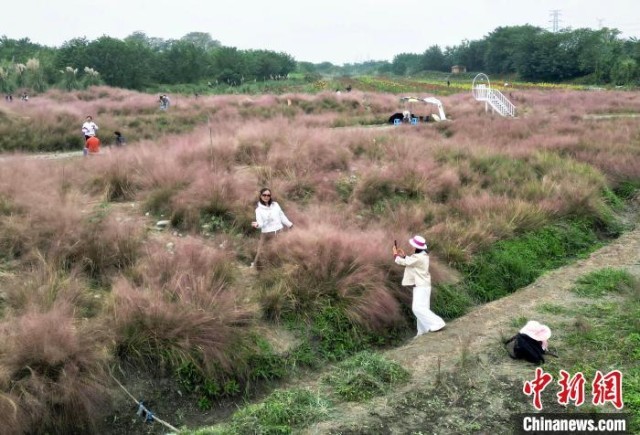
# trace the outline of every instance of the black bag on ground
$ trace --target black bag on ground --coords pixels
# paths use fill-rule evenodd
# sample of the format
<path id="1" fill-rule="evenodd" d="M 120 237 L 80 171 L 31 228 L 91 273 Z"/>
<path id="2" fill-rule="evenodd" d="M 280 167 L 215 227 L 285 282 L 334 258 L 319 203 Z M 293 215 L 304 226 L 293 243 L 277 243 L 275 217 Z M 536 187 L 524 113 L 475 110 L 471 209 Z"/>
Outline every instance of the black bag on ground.
<path id="1" fill-rule="evenodd" d="M 540 341 L 534 339 L 525 334 L 518 333 L 504 343 L 511 358 L 516 359 L 522 359 L 537 364 L 543 363 L 545 362 L 544 358 L 545 352 Z"/>

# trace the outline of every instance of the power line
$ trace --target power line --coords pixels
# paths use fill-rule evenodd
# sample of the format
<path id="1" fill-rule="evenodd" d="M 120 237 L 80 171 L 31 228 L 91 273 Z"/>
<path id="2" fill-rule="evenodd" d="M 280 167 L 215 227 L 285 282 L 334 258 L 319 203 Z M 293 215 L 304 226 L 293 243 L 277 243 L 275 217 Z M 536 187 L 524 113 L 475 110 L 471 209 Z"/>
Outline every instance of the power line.
<path id="1" fill-rule="evenodd" d="M 548 22 L 552 23 L 552 32 L 556 33 L 559 29 L 559 24 L 561 20 L 559 18 L 561 11 L 562 10 L 551 10 L 550 12 L 552 19 Z"/>

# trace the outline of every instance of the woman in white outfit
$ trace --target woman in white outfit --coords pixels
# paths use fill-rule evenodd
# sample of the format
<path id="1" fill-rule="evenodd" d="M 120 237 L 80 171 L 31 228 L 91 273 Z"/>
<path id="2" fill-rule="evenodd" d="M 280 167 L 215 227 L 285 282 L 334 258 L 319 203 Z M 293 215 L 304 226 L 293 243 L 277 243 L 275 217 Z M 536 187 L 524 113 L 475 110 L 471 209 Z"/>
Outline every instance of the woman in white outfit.
<path id="1" fill-rule="evenodd" d="M 259 200 L 257 204 L 256 212 L 256 221 L 252 222 L 253 227 L 261 230 L 261 235 L 256 254 L 252 267 L 258 267 L 259 256 L 264 244 L 276 237 L 283 230 L 285 226 L 290 229 L 293 227 L 293 223 L 288 219 L 277 202 L 273 201 L 270 188 L 263 188 L 260 192 Z"/>
<path id="2" fill-rule="evenodd" d="M 423 237 L 417 235 L 408 241 L 415 249 L 415 253 L 407 257 L 402 249 L 398 249 L 394 244 L 393 250 L 395 263 L 406 267 L 405 268 L 402 284 L 404 286 L 414 286 L 413 291 L 412 310 L 417 320 L 417 337 L 428 332 L 434 332 L 442 329 L 445 325 L 444 320 L 430 310 L 430 304 L 431 284 L 429 270 L 429 257 L 427 253 L 427 244 Z"/>

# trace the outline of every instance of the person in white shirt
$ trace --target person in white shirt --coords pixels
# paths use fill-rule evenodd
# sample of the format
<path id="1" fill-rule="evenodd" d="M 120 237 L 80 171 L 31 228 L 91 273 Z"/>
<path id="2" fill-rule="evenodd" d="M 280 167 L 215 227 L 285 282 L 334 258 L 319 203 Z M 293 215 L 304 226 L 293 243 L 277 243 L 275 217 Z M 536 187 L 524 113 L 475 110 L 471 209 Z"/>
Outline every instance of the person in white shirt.
<path id="1" fill-rule="evenodd" d="M 394 244 L 393 251 L 395 264 L 405 266 L 404 277 L 403 275 L 402 286 L 413 286 L 412 310 L 417 320 L 417 337 L 428 332 L 433 332 L 444 329 L 445 323 L 443 319 L 430 310 L 431 281 L 429 271 L 429 257 L 427 253 L 427 247 L 426 240 L 418 234 L 408 241 L 415 249 L 415 253 L 407 257 L 403 250 L 398 248 Z"/>
<path id="2" fill-rule="evenodd" d="M 259 200 L 255 211 L 256 217 L 256 221 L 252 222 L 252 227 L 261 230 L 261 234 L 256 255 L 251 267 L 257 267 L 260 254 L 265 242 L 269 241 L 274 238 L 283 230 L 285 226 L 290 229 L 293 227 L 293 223 L 288 219 L 277 202 L 273 201 L 270 188 L 262 188 L 260 192 Z"/>
<path id="3" fill-rule="evenodd" d="M 82 126 L 82 131 L 84 135 L 85 139 L 85 141 L 91 137 L 96 136 L 97 130 L 98 130 L 98 126 L 93 122 L 92 116 L 87 116 L 85 121 Z"/>

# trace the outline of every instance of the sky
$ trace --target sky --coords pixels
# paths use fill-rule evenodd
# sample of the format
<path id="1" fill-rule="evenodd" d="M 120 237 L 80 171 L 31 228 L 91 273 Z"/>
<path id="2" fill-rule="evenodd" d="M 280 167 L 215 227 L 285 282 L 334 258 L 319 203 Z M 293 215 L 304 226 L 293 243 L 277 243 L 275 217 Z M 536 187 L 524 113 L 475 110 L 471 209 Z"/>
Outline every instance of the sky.
<path id="1" fill-rule="evenodd" d="M 434 44 L 443 48 L 458 45 L 464 40 L 480 40 L 498 27 L 529 24 L 552 30 L 555 10 L 559 28 L 618 28 L 623 38 L 640 37 L 640 2 L 636 0 L 462 0 L 452 1 L 404 0 L 387 1 L 379 0 L 235 0 L 223 2 L 211 0 L 6 0 L 0 13 L 0 35 L 13 39 L 29 38 L 32 42 L 56 47 L 73 38 L 85 37 L 92 41 L 104 35 L 121 39 L 137 31 L 144 32 L 147 36 L 165 39 L 178 39 L 190 32 L 206 32 L 223 45 L 240 49 L 262 49 L 288 53 L 298 61 L 321 62 L 327 61 L 337 65 L 375 60 L 391 60 L 399 53 L 421 53 Z"/>

